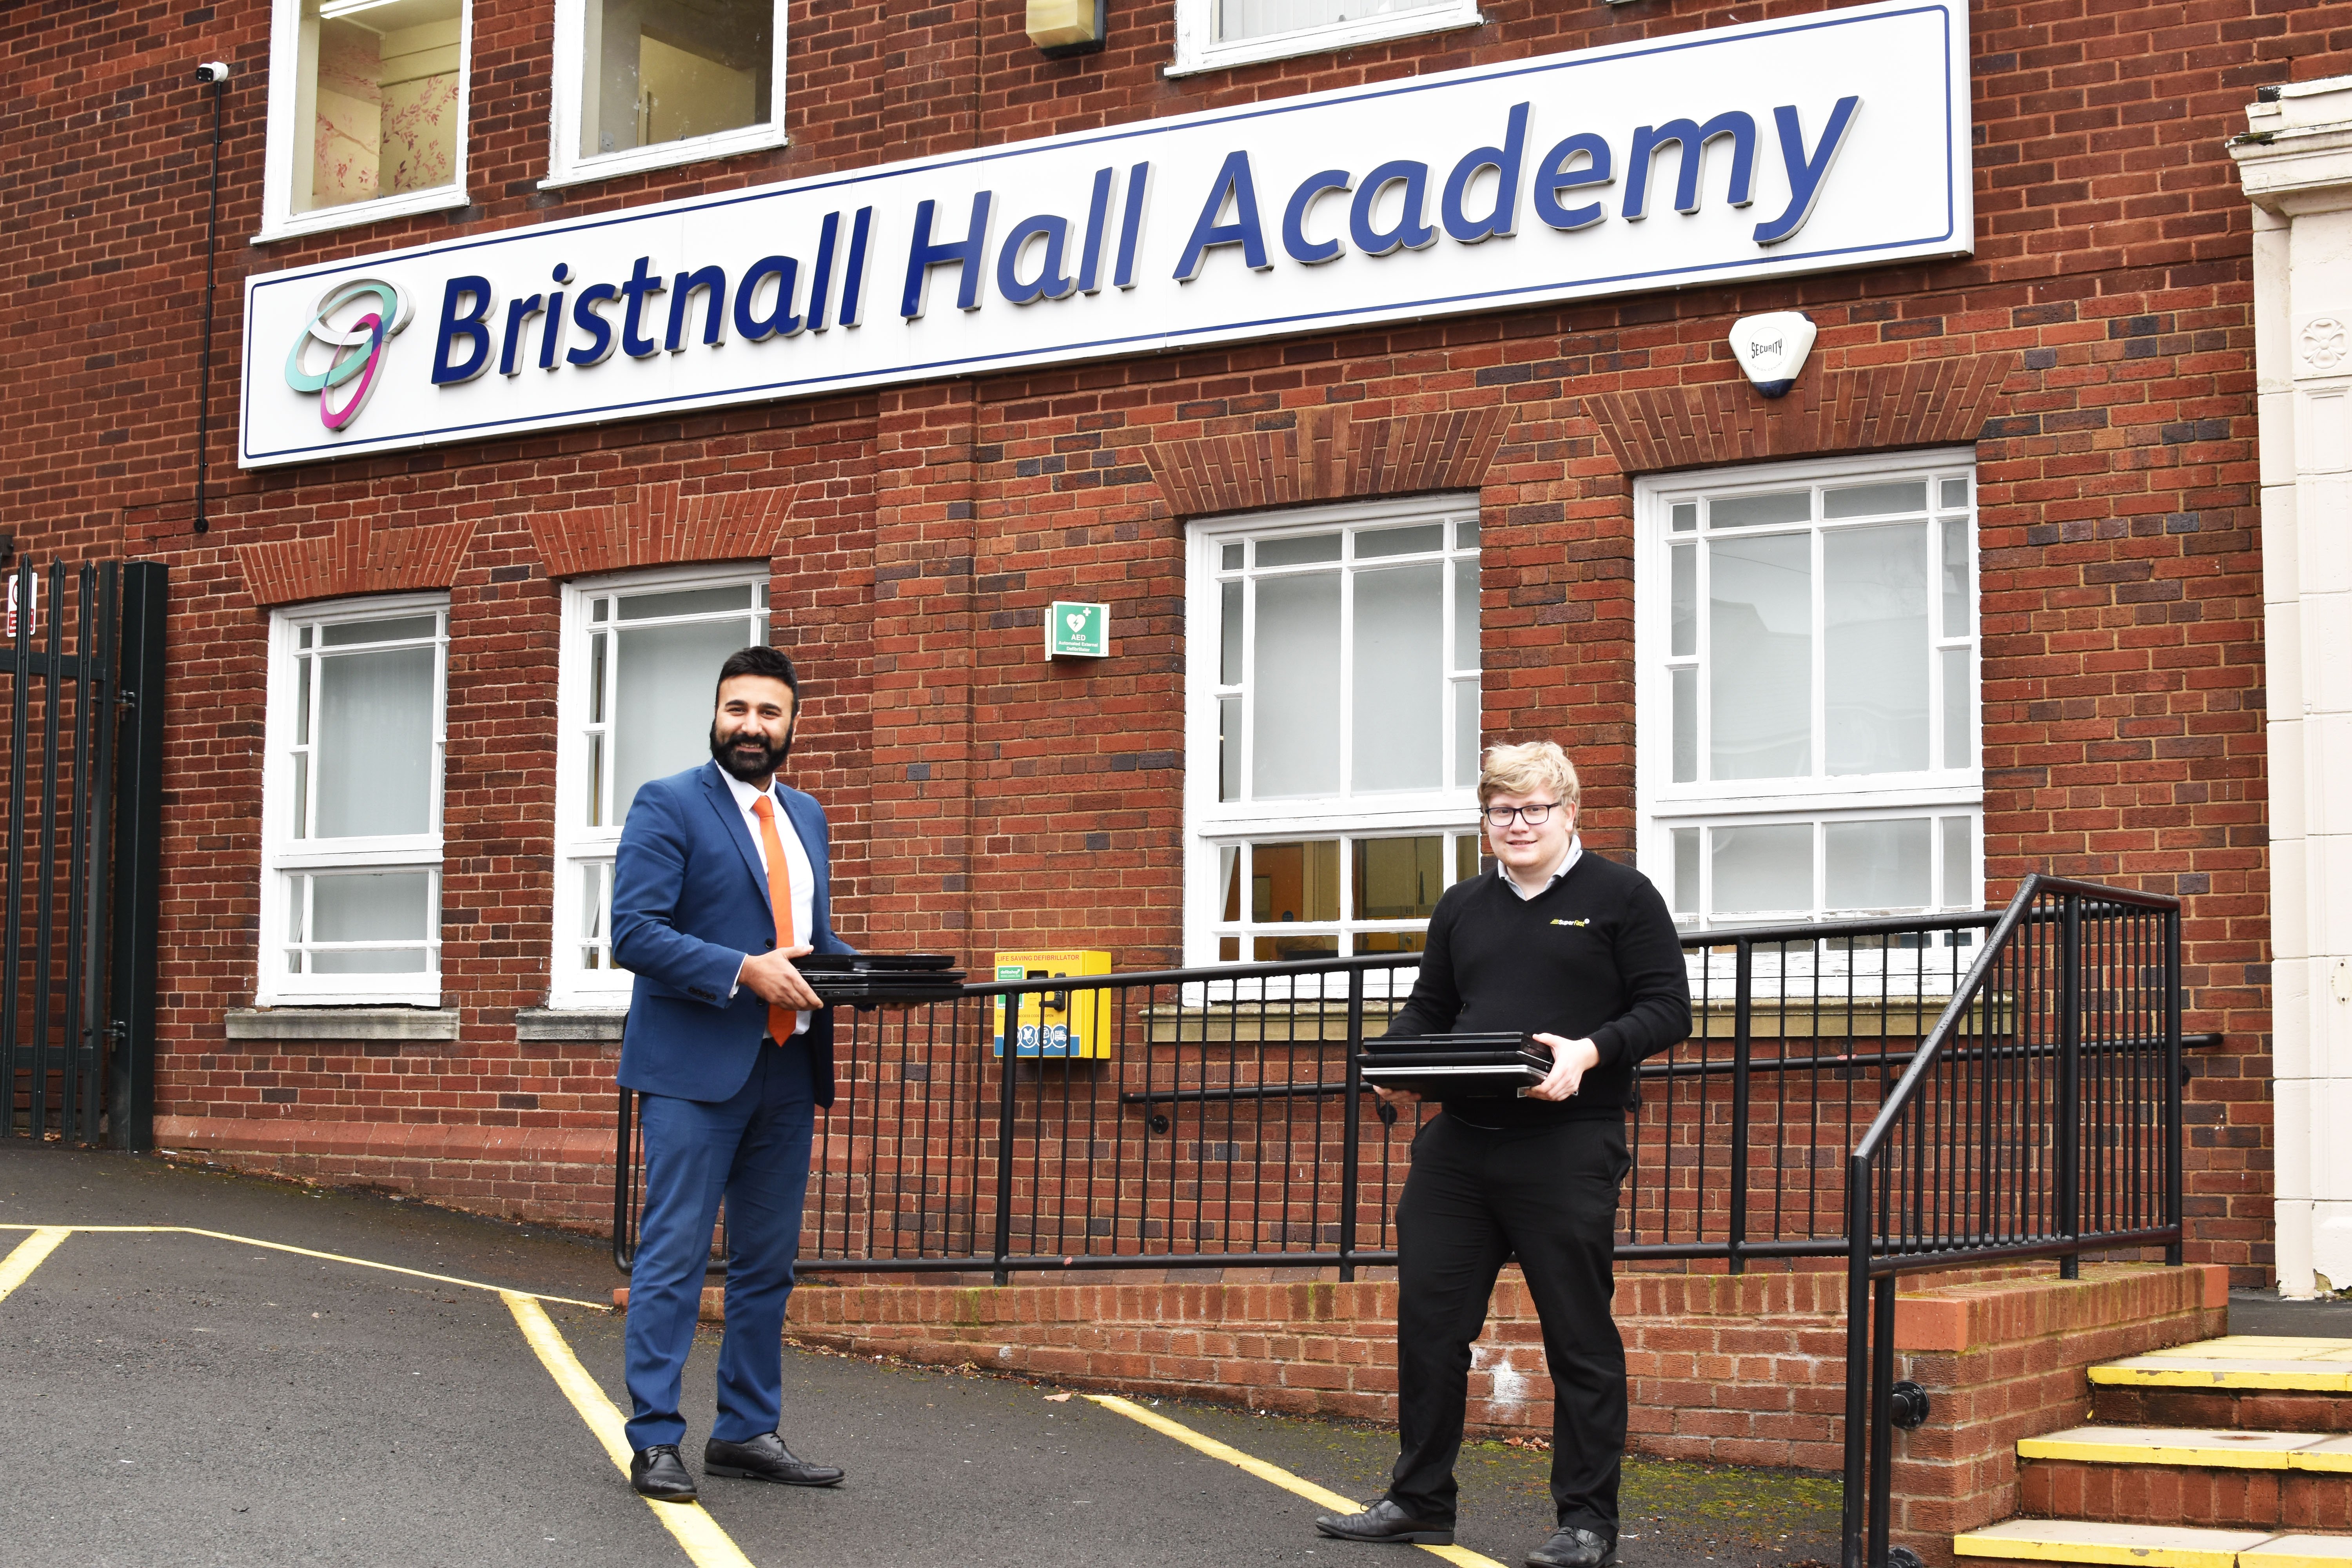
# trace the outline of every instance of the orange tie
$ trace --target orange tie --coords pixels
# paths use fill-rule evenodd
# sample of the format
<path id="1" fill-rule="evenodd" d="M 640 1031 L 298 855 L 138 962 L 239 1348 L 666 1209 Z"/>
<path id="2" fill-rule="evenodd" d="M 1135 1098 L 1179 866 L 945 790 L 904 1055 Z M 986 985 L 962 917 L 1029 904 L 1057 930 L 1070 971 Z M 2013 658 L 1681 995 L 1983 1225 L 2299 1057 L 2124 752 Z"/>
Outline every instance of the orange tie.
<path id="1" fill-rule="evenodd" d="M 788 861 L 775 825 L 773 799 L 764 792 L 751 805 L 759 821 L 776 931 L 776 945 L 779 952 L 795 945 L 793 895 Z M 780 1045 L 791 1038 L 798 1022 L 796 1011 L 772 1004 L 768 1020 L 770 1037 Z"/>

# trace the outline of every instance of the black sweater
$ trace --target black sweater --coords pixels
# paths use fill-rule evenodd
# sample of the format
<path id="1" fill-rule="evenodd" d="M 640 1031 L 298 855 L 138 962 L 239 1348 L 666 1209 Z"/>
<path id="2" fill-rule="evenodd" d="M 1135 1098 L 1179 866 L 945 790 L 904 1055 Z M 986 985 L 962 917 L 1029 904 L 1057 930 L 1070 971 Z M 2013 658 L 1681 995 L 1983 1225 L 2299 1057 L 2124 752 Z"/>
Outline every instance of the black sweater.
<path id="1" fill-rule="evenodd" d="M 1576 1095 L 1559 1103 L 1527 1098 L 1448 1097 L 1444 1108 L 1469 1123 L 1496 1127 L 1621 1115 L 1631 1100 L 1635 1064 L 1687 1038 L 1692 1022 L 1687 978 L 1675 926 L 1661 895 L 1639 872 L 1586 851 L 1565 876 L 1535 899 L 1522 900 L 1496 869 L 1448 888 L 1433 913 L 1419 973 L 1410 998 L 1387 1032 L 1391 1037 L 1513 1030 L 1591 1039 L 1600 1056 Z"/>

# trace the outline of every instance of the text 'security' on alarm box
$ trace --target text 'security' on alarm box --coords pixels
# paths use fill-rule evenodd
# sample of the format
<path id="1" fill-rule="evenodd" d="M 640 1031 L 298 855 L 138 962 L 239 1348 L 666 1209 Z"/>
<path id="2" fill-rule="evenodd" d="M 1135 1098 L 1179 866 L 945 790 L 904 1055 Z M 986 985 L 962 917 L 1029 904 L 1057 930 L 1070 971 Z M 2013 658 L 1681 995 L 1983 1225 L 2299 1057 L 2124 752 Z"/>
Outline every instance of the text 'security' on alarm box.
<path id="1" fill-rule="evenodd" d="M 1111 1054 L 1113 996 L 1109 988 L 1023 993 L 996 1000 L 994 1053 L 1003 1056 L 1008 1027 L 1014 1031 L 1016 1058 L 1108 1059 Z M 1064 950 L 999 951 L 994 956 L 994 977 L 999 983 L 1074 976 L 1108 975 L 1111 954 L 1104 951 Z M 1017 1010 L 1008 1020 L 1008 1001 L 1017 1004 Z"/>

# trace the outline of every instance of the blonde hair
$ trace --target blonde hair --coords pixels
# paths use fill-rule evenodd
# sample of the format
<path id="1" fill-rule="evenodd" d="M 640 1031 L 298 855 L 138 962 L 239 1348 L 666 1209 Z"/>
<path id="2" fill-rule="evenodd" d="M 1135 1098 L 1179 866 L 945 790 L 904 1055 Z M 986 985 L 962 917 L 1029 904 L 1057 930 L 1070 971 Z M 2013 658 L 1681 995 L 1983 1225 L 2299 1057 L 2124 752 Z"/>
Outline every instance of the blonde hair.
<path id="1" fill-rule="evenodd" d="M 1548 793 L 1573 806 L 1580 803 L 1580 784 L 1576 769 L 1561 747 L 1553 741 L 1493 746 L 1485 752 L 1477 787 L 1477 797 L 1482 807 L 1496 794 L 1534 795 Z"/>

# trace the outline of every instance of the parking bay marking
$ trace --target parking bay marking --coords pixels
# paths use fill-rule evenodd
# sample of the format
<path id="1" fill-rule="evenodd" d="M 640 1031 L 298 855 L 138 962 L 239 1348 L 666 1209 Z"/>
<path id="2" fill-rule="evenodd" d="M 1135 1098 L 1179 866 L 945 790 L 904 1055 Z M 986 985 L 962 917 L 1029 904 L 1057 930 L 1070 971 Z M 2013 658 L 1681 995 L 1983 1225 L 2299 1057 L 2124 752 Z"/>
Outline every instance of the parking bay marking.
<path id="1" fill-rule="evenodd" d="M 32 1234 L 0 1260 L 0 1300 L 4 1300 L 71 1234 L 68 1227 L 9 1227 L 5 1228 L 29 1228 Z"/>
<path id="2" fill-rule="evenodd" d="M 1362 1505 L 1295 1474 L 1228 1446 L 1159 1413 L 1116 1395 L 1089 1394 L 1085 1397 L 1100 1407 L 1116 1412 L 1210 1457 L 1223 1460 L 1259 1479 L 1339 1513 L 1354 1513 Z M 1459 1546 L 1422 1544 L 1420 1549 L 1463 1568 L 1504 1568 L 1496 1561 Z"/>
<path id="3" fill-rule="evenodd" d="M 34 1231 L 36 1242 L 43 1235 L 54 1233 L 55 1237 L 24 1268 L 26 1274 L 68 1234 L 172 1234 L 191 1235 L 415 1278 L 447 1285 L 506 1295 L 510 1293 L 503 1287 L 358 1258 L 194 1226 L 37 1226 L 19 1224 L 0 1224 L 0 1231 Z M 611 1311 L 610 1302 L 589 1301 L 541 1292 L 511 1292 L 537 1300 Z M 0 1264 L 0 1299 L 22 1279 L 9 1276 L 7 1268 L 15 1263 L 16 1253 L 11 1253 L 6 1264 Z M 21 1254 L 34 1245 L 29 1241 L 16 1250 Z"/>
<path id="4" fill-rule="evenodd" d="M 632 1455 L 621 1413 L 587 1372 L 535 1298 L 520 1292 L 500 1293 L 532 1350 L 624 1477 L 628 1474 Z M 699 1503 L 663 1503 L 649 1498 L 643 1500 L 698 1568 L 753 1568 L 748 1559 Z"/>

